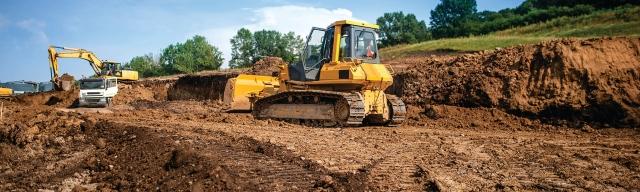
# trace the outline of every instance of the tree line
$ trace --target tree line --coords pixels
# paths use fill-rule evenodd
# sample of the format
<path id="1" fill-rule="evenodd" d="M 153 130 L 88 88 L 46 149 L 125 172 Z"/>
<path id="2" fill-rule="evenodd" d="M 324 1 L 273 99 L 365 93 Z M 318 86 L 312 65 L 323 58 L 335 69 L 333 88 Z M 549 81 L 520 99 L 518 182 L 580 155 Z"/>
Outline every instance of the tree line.
<path id="1" fill-rule="evenodd" d="M 183 43 L 171 44 L 162 50 L 160 54 L 155 57 L 151 53 L 141 56 L 133 57 L 129 62 L 125 63 L 124 67 L 138 71 L 142 77 L 148 77 L 187 73 L 191 73 L 206 70 L 218 70 L 224 62 L 224 58 L 218 48 L 208 43 L 205 37 L 197 35 Z M 270 56 L 280 57 L 285 61 L 290 63 L 296 60 L 304 45 L 302 38 L 298 35 L 292 32 L 282 33 L 272 30 L 263 30 L 252 32 L 242 27 L 230 41 L 232 46 L 231 60 L 228 63 L 231 68 L 240 68 L 251 67 L 252 64 L 263 57 Z"/>
<path id="2" fill-rule="evenodd" d="M 159 76 L 183 73 L 191 73 L 204 70 L 215 70 L 219 69 L 223 62 L 222 52 L 216 47 L 208 43 L 205 37 L 197 35 L 183 43 L 179 43 L 171 44 L 162 50 L 162 52 L 156 59 L 151 53 L 146 55 L 133 57 L 130 61 L 125 64 L 125 68 L 130 68 L 139 72 L 142 77 L 148 77 Z"/>
<path id="3" fill-rule="evenodd" d="M 626 5 L 640 5 L 640 1 L 636 0 L 573 0 L 569 1 L 565 0 L 527 0 L 515 8 L 509 8 L 497 11 L 477 11 L 477 4 L 475 0 L 441 0 L 439 4 L 430 12 L 429 28 L 424 21 L 417 21 L 415 15 L 410 13 L 405 15 L 403 12 L 386 13 L 377 19 L 376 23 L 380 26 L 381 42 L 381 47 L 413 43 L 435 39 L 461 37 L 487 34 L 493 32 L 526 25 L 547 21 L 555 18 L 567 16 L 577 16 L 587 14 L 597 10 L 614 8 Z"/>
<path id="4" fill-rule="evenodd" d="M 545 21 L 564 16 L 576 16 L 586 14 L 602 9 L 609 9 L 625 5 L 640 5 L 640 0 L 574 0 L 570 1 L 562 0 L 526 0 L 518 6 L 497 11 L 477 11 L 477 4 L 475 0 L 440 0 L 439 4 L 430 12 L 429 27 L 425 21 L 418 20 L 414 14 L 399 12 L 385 13 L 375 21 L 380 27 L 380 47 L 391 46 L 401 44 L 409 44 L 436 39 L 480 35 L 511 28 Z M 197 35 L 183 43 L 176 43 L 168 46 L 156 57 L 152 54 L 134 57 L 124 66 L 139 71 L 143 77 L 160 76 L 181 73 L 190 73 L 205 70 L 218 70 L 225 60 L 218 48 L 208 43 L 203 36 Z M 292 32 L 284 33 L 272 30 L 261 30 L 253 32 L 242 27 L 230 41 L 232 47 L 229 68 L 242 68 L 249 67 L 263 57 L 270 56 L 281 57 L 285 62 L 292 63 L 299 59 L 299 55 L 304 47 L 304 41 L 300 36 Z"/>

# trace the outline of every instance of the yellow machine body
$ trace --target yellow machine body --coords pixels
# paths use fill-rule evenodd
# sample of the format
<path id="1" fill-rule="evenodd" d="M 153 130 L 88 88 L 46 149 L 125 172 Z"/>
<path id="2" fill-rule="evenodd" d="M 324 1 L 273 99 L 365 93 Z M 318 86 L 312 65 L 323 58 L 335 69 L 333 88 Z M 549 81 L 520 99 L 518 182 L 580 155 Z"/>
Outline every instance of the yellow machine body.
<path id="1" fill-rule="evenodd" d="M 250 99 L 256 97 L 263 95 L 267 95 L 275 93 L 279 87 L 279 82 L 278 78 L 269 76 L 250 75 L 242 74 L 237 77 L 230 79 L 226 85 L 223 99 L 225 103 L 231 107 L 231 109 L 239 111 L 246 111 L 251 110 L 251 103 Z"/>
<path id="2" fill-rule="evenodd" d="M 383 93 L 393 82 L 392 72 L 389 66 L 381 64 L 375 47 L 375 52 L 371 50 L 371 40 L 366 52 L 368 57 L 361 59 L 357 52 L 363 50 L 350 47 L 349 45 L 361 46 L 365 45 L 359 36 L 355 39 L 347 39 L 357 33 L 371 32 L 370 37 L 375 44 L 374 33 L 378 29 L 377 25 L 355 21 L 345 20 L 335 22 L 326 29 L 314 28 L 308 37 L 305 52 L 301 55 L 303 63 L 286 66 L 280 66 L 280 72 L 278 77 L 247 75 L 241 75 L 234 79 L 229 79 L 225 93 L 225 101 L 230 105 L 232 110 L 254 110 L 254 115 L 272 118 L 282 118 L 285 113 L 295 113 L 290 118 L 297 119 L 327 119 L 331 116 L 340 117 L 338 110 L 326 112 L 324 111 L 337 109 L 338 102 L 332 103 L 322 102 L 324 96 L 330 97 L 334 94 L 349 100 L 350 114 L 348 118 L 349 124 L 360 124 L 364 117 L 374 117 L 369 119 L 376 119 L 375 122 L 388 122 L 392 120 L 393 112 L 392 106 L 396 106 L 396 124 L 404 119 L 404 103 L 392 96 Z M 304 57 L 313 59 L 312 54 L 307 52 L 312 48 L 319 50 L 318 46 L 322 47 L 324 58 L 315 65 L 313 61 L 305 64 Z M 280 103 L 269 103 L 270 108 L 265 110 L 253 108 L 275 99 L 276 95 L 283 95 Z M 314 31 L 324 31 L 321 45 L 311 44 L 314 37 Z M 322 115 L 310 115 L 310 113 L 323 113 L 325 117 L 317 117 Z M 314 100 L 318 104 L 309 103 L 309 100 Z M 363 114 L 354 117 L 354 113 Z M 277 91 L 271 91 L 272 88 L 277 88 Z M 299 101 L 294 101 L 297 97 Z"/>
<path id="3" fill-rule="evenodd" d="M 0 87 L 0 97 L 12 96 L 11 95 L 13 94 L 13 90 L 9 88 L 6 88 Z"/>

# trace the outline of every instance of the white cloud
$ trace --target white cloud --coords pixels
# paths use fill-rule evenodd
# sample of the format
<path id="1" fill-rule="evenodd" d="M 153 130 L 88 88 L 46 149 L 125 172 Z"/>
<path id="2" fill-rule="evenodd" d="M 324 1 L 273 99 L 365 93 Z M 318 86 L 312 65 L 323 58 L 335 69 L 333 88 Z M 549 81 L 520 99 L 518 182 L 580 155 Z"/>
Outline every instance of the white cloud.
<path id="1" fill-rule="evenodd" d="M 305 39 L 312 27 L 326 27 L 331 23 L 338 20 L 349 19 L 356 20 L 350 10 L 340 8 L 331 10 L 330 9 L 310 7 L 288 5 L 286 6 L 265 7 L 246 11 L 250 11 L 252 15 L 249 19 L 249 23 L 241 25 L 219 27 L 208 29 L 195 33 L 205 36 L 213 45 L 218 47 L 223 53 L 225 60 L 225 68 L 231 57 L 231 49 L 230 40 L 240 28 L 246 28 L 252 31 L 265 29 L 270 30 L 276 30 L 285 33 L 291 31 Z"/>
<path id="2" fill-rule="evenodd" d="M 46 25 L 43 21 L 32 19 L 26 19 L 28 20 L 23 20 L 16 23 L 18 27 L 29 32 L 33 34 L 33 40 L 39 43 L 43 43 L 48 44 L 49 40 L 48 41 L 48 37 L 44 31 L 44 29 Z"/>

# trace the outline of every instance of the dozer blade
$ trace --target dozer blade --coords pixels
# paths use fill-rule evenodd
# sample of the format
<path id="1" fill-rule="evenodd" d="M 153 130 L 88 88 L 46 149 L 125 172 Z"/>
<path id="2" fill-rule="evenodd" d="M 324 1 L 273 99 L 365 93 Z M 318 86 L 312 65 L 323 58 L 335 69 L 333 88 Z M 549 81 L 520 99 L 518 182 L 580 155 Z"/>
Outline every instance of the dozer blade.
<path id="1" fill-rule="evenodd" d="M 266 76 L 252 75 L 246 75 L 242 74 L 237 77 L 229 79 L 226 84 L 224 94 L 223 100 L 225 104 L 229 105 L 229 111 L 251 111 L 251 98 L 261 96 L 259 97 L 275 94 L 279 86 L 279 81 L 277 77 Z"/>

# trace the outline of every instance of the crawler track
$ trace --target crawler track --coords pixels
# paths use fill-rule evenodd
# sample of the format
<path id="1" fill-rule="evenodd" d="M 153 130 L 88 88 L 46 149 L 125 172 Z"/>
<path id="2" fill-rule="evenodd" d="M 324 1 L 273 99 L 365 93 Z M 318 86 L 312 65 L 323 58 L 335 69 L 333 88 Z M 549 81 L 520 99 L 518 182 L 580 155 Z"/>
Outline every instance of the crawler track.
<path id="1" fill-rule="evenodd" d="M 270 118 L 298 122 L 305 124 L 311 124 L 325 126 L 330 126 L 343 125 L 354 126 L 361 125 L 365 116 L 364 103 L 362 97 L 359 93 L 350 93 L 327 91 L 314 90 L 312 91 L 301 91 L 295 90 L 277 94 L 263 98 L 255 102 L 254 105 L 253 116 L 262 119 Z M 307 105 L 311 104 L 322 105 L 331 105 L 333 109 L 333 117 L 329 116 L 325 116 L 324 118 L 312 117 L 306 118 L 298 116 L 283 117 L 274 115 L 268 111 L 268 107 L 275 107 L 275 104 L 303 104 Z M 274 109 L 277 110 L 286 110 L 284 109 Z"/>
<path id="2" fill-rule="evenodd" d="M 403 101 L 396 96 L 394 95 L 387 94 L 386 96 L 392 110 L 391 116 L 391 120 L 388 125 L 395 126 L 400 124 L 405 120 L 406 116 L 406 107 Z"/>

